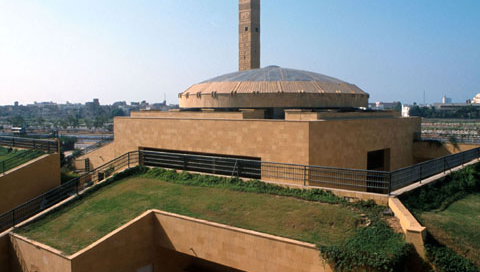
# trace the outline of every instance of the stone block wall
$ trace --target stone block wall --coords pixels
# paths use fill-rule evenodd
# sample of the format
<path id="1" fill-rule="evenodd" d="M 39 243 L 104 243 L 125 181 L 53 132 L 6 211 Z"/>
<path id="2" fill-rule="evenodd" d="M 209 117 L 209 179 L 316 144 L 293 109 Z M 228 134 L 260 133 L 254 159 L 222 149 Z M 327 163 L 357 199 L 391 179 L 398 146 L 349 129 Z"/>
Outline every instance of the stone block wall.
<path id="1" fill-rule="evenodd" d="M 4 175 L 0 174 L 0 213 L 6 212 L 19 205 L 24 203 L 41 194 L 60 185 L 60 154 L 47 154 L 30 161 L 22 165 L 8 171 Z"/>

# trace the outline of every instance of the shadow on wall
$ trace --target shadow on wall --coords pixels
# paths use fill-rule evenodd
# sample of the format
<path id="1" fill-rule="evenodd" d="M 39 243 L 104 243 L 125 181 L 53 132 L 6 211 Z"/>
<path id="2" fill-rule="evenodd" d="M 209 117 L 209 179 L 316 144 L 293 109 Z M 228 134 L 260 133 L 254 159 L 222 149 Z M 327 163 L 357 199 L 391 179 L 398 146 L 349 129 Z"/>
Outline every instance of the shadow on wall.
<path id="1" fill-rule="evenodd" d="M 415 163 L 419 163 L 425 161 L 442 157 L 480 147 L 480 145 L 470 144 L 461 144 L 443 143 L 439 141 L 418 141 L 414 143 L 413 148 L 414 148 L 413 152 Z"/>
<path id="2" fill-rule="evenodd" d="M 0 237 L 0 271 L 11 271 L 10 262 L 10 246 L 9 235 L 7 234 Z"/>
<path id="3" fill-rule="evenodd" d="M 174 245 L 166 232 L 158 220 L 154 220 L 154 235 L 156 255 L 155 258 L 155 264 L 153 264 L 154 271 L 191 271 L 214 272 L 240 272 L 242 271 L 233 268 L 199 258 L 197 253 L 193 247 L 189 248 L 189 250 L 192 255 L 188 255 L 177 251 Z M 186 239 L 196 239 L 193 235 Z M 205 241 L 206 245 L 213 241 Z"/>

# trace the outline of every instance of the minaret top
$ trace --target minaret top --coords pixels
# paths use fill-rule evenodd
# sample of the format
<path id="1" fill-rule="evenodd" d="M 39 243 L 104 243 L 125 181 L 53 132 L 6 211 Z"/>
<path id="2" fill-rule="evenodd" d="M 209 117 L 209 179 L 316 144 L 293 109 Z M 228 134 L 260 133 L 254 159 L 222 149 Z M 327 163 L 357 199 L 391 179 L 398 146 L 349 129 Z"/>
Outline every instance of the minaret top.
<path id="1" fill-rule="evenodd" d="M 239 0 L 239 70 L 241 71 L 260 68 L 260 0 Z"/>

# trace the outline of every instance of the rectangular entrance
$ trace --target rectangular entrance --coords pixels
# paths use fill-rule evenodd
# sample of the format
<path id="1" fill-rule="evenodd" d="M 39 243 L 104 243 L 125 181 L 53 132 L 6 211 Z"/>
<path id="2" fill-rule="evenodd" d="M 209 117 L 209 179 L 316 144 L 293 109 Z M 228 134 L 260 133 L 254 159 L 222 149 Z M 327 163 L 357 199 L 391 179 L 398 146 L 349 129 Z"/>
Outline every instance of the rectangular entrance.
<path id="1" fill-rule="evenodd" d="M 390 149 L 380 149 L 382 150 L 371 151 L 367 153 L 367 170 L 376 171 L 390 171 Z M 382 193 L 386 193 L 388 190 L 387 186 L 384 180 L 374 173 L 369 173 L 367 176 L 367 191 L 369 192 Z"/>
<path id="2" fill-rule="evenodd" d="M 367 155 L 367 170 L 382 171 L 390 171 L 390 149 L 381 149 L 383 150 L 370 151 Z"/>

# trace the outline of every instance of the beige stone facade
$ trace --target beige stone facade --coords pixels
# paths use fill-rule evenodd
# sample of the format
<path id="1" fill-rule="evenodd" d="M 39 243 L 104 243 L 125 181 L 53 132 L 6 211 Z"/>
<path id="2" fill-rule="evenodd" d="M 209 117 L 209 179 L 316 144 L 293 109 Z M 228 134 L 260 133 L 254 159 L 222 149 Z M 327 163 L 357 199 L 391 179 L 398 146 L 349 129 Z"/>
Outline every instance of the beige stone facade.
<path id="1" fill-rule="evenodd" d="M 269 271 L 283 272 L 296 271 L 301 272 L 306 271 L 331 272 L 330 267 L 324 263 L 315 245 L 285 238 L 237 228 L 224 225 L 155 210 L 150 210 L 84 249 L 70 256 L 65 255 L 57 250 L 15 234 L 10 234 L 9 257 L 13 272 L 33 271 L 38 272 L 76 272 L 109 271 L 125 272 L 138 271 L 142 268 L 150 267 L 155 271 L 183 271 L 193 264 L 199 267 L 217 267 L 211 271 Z M 4 239 L 0 239 L 0 249 L 5 251 Z M 1 267 L 2 271 L 8 266 L 7 262 L 3 262 Z"/>
<path id="2" fill-rule="evenodd" d="M 164 117 L 155 112 L 149 117 L 145 111 L 141 117 L 116 117 L 114 127 L 115 141 L 109 146 L 87 155 L 94 167 L 130 151 L 138 150 L 140 148 L 151 148 L 189 152 L 259 158 L 263 161 L 360 169 L 367 169 L 367 152 L 389 148 L 390 154 L 390 171 L 414 164 L 413 148 L 414 134 L 420 132 L 420 118 L 402 118 L 381 113 L 377 116 L 371 115 L 343 116 L 336 114 L 334 119 L 308 120 L 229 119 L 211 118 L 197 118 L 171 115 Z M 198 112 L 202 117 L 207 116 Z"/>
<path id="3" fill-rule="evenodd" d="M 461 152 L 480 147 L 480 145 L 476 144 L 462 144 L 452 145 L 451 143 L 431 142 L 428 141 L 424 142 L 414 142 L 414 155 L 416 162 L 421 162 L 437 158 L 442 157 Z"/>
<path id="4" fill-rule="evenodd" d="M 48 154 L 37 158 L 8 171 L 4 174 L 0 174 L 0 214 L 6 212 L 15 207 L 26 202 L 43 193 L 60 185 L 60 158 L 59 154 Z"/>

